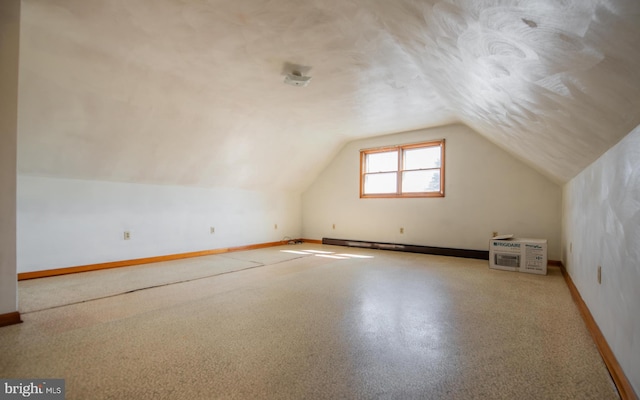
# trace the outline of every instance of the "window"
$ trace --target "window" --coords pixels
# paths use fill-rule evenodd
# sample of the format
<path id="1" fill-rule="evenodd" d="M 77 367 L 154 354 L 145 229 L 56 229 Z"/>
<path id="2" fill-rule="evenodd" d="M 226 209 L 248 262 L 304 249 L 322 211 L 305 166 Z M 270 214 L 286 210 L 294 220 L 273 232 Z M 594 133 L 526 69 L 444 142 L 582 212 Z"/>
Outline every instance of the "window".
<path id="1" fill-rule="evenodd" d="M 397 197 L 444 197 L 444 159 L 445 139 L 442 140 L 372 149 L 360 150 L 361 167 L 360 198 Z"/>

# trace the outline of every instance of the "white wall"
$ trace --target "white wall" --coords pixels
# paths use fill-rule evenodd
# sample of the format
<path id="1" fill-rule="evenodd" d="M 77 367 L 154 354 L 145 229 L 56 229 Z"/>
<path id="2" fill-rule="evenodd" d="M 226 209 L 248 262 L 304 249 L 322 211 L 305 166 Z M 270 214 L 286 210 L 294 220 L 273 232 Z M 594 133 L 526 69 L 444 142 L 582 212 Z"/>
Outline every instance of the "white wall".
<path id="1" fill-rule="evenodd" d="M 0 314 L 17 311 L 16 256 L 16 172 L 18 80 L 20 12 L 20 0 L 0 1 Z"/>
<path id="2" fill-rule="evenodd" d="M 563 190 L 563 261 L 576 286 L 617 359 L 636 392 L 640 394 L 640 125 L 620 142 L 568 183 Z M 597 268 L 600 264 L 602 268 L 602 284 L 597 283 Z"/>
<path id="3" fill-rule="evenodd" d="M 301 233 L 300 194 L 278 192 L 270 193 L 227 188 L 210 188 L 171 186 L 19 176 L 17 216 L 18 226 L 18 272 L 33 271 L 196 251 L 278 241 L 285 237 L 298 238 Z M 131 240 L 123 240 L 124 231 L 131 231 Z M 210 227 L 215 227 L 215 233 L 210 235 Z"/>
<path id="4" fill-rule="evenodd" d="M 492 232 L 511 233 L 521 237 L 548 238 L 550 259 L 560 260 L 560 234 L 561 190 L 559 186 L 463 125 L 454 125 L 445 127 L 390 135 L 351 142 L 344 147 L 310 187 L 303 194 L 303 238 L 320 239 L 325 237 L 360 240 L 370 240 L 409 244 L 481 250 L 487 250 Z M 446 138 L 445 169 L 446 167 L 445 198 L 389 199 L 359 199 L 359 149 L 416 142 Z M 404 228 L 404 234 L 399 233 L 400 226 Z"/>

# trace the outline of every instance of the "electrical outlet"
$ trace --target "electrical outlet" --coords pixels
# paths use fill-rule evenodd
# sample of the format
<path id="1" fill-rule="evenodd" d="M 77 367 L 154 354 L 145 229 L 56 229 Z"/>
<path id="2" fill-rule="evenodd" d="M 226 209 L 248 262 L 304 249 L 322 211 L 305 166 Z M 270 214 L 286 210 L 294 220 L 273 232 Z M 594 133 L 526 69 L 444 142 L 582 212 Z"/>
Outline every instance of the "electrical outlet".
<path id="1" fill-rule="evenodd" d="M 214 227 L 210 227 L 210 234 L 214 234 L 215 233 L 215 229 Z"/>
<path id="2" fill-rule="evenodd" d="M 495 232 L 492 232 L 492 237 L 494 237 L 498 236 L 498 232 L 497 231 L 493 231 Z"/>
<path id="3" fill-rule="evenodd" d="M 336 228 L 335 222 L 333 225 L 332 223 L 332 229 L 335 230 Z"/>
<path id="4" fill-rule="evenodd" d="M 602 276 L 602 267 L 599 265 L 597 268 L 597 279 L 599 284 L 601 284 Z"/>
<path id="5" fill-rule="evenodd" d="M 131 236 L 131 235 L 130 231 L 124 231 L 124 235 L 123 236 L 124 240 L 130 240 Z"/>
<path id="6" fill-rule="evenodd" d="M 402 226 L 400 229 L 400 234 L 403 234 L 404 233 L 404 229 Z"/>
<path id="7" fill-rule="evenodd" d="M 276 224 L 274 224 L 274 229 L 278 230 L 276 229 L 278 229 L 278 225 Z"/>

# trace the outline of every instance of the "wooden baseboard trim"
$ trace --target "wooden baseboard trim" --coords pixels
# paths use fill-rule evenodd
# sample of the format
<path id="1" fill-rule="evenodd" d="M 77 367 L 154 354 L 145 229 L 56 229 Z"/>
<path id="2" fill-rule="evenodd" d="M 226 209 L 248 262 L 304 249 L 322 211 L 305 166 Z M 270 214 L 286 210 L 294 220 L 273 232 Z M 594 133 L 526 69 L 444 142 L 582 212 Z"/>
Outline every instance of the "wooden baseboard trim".
<path id="1" fill-rule="evenodd" d="M 556 260 L 548 260 L 548 266 L 551 266 L 562 267 L 562 261 Z"/>
<path id="2" fill-rule="evenodd" d="M 638 400 L 638 396 L 635 393 L 633 388 L 624 373 L 602 333 L 572 280 L 561 262 L 560 264 L 561 272 L 566 282 L 573 299 L 576 304 L 589 331 L 590 332 L 616 386 L 622 400 Z"/>
<path id="3" fill-rule="evenodd" d="M 232 252 L 250 250 L 286 245 L 289 241 L 284 241 L 270 242 L 243 246 L 224 248 L 159 256 L 94 264 L 70 267 L 46 270 L 29 272 L 18 273 L 17 277 L 18 281 L 46 277 L 84 272 L 106 269 L 123 267 L 174 260 L 227 253 Z"/>
<path id="4" fill-rule="evenodd" d="M 305 243 L 319 244 L 323 244 L 322 241 L 323 240 L 309 239 L 303 239 L 305 238 L 301 239 L 300 240 Z"/>
<path id="5" fill-rule="evenodd" d="M 8 313 L 2 314 L 0 314 L 0 327 L 1 327 L 22 323 L 23 321 L 21 320 L 20 313 L 17 311 Z"/>

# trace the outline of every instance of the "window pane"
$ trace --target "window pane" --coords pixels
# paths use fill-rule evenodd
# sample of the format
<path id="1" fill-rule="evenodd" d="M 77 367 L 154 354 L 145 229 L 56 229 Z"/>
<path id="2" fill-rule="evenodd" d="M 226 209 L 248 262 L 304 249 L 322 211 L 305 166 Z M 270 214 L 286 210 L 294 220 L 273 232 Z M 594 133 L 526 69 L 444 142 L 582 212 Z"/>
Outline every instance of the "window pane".
<path id="1" fill-rule="evenodd" d="M 376 194 L 397 193 L 397 173 L 383 173 L 381 174 L 369 174 L 364 176 L 364 194 Z"/>
<path id="2" fill-rule="evenodd" d="M 380 172 L 397 171 L 398 167 L 398 152 L 394 150 L 390 152 L 375 153 L 371 153 L 366 155 L 366 171 L 364 171 L 368 173 L 375 172 Z"/>
<path id="3" fill-rule="evenodd" d="M 415 171 L 403 172 L 402 189 L 402 193 L 440 192 L 440 170 L 425 170 L 423 171 Z"/>
<path id="4" fill-rule="evenodd" d="M 408 149 L 404 151 L 404 169 L 407 170 L 438 168 L 441 166 L 441 150 L 440 146 L 433 146 L 422 148 Z"/>

